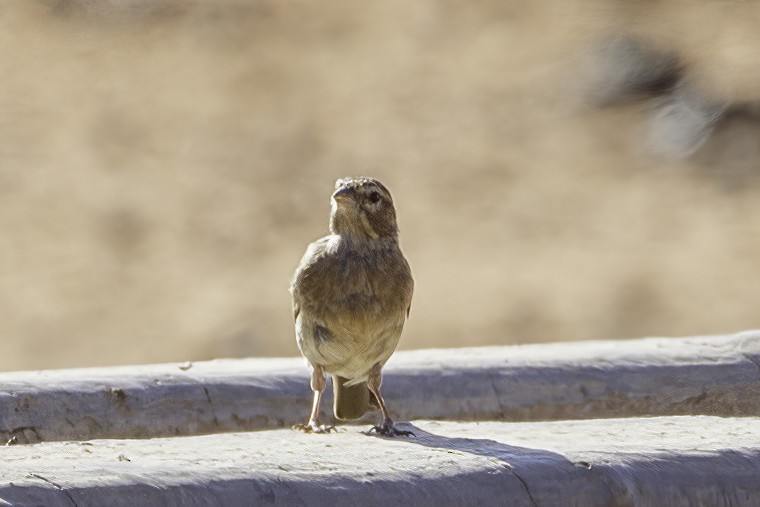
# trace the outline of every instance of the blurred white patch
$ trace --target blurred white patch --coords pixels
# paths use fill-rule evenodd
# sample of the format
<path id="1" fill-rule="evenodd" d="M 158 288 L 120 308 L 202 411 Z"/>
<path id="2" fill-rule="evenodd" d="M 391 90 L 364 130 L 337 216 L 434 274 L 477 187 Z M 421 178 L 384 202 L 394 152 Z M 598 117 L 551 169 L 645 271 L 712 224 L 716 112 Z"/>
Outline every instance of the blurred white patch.
<path id="1" fill-rule="evenodd" d="M 723 117 L 728 109 L 728 104 L 715 102 L 705 98 L 691 91 L 680 89 L 666 97 L 648 124 L 648 144 L 653 152 L 658 155 L 670 158 L 680 158 L 687 157 L 695 153 L 707 140 L 714 130 L 716 125 Z"/>

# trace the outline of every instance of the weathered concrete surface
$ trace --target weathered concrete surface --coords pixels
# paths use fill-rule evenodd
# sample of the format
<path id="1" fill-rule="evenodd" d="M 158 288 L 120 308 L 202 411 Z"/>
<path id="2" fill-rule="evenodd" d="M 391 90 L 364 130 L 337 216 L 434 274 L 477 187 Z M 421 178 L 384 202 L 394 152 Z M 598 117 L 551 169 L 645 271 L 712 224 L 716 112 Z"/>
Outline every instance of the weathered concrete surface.
<path id="1" fill-rule="evenodd" d="M 525 423 L 464 423 L 417 421 L 406 426 L 416 437 L 389 439 L 366 436 L 353 426 L 329 435 L 307 435 L 288 429 L 218 435 L 136 440 L 97 440 L 86 442 L 54 442 L 3 448 L 0 463 L 0 499 L 13 505 L 259 505 L 428 505 L 603 506 L 760 505 L 760 418 L 681 417 L 668 417 Z"/>
<path id="2" fill-rule="evenodd" d="M 760 415 L 760 331 L 725 336 L 676 339 L 657 338 L 626 341 L 609 341 L 397 352 L 385 370 L 384 393 L 391 410 L 400 420 L 423 419 L 474 420 L 540 420 L 687 414 L 747 416 Z M 0 439 L 21 443 L 40 441 L 185 435 L 281 427 L 305 420 L 311 402 L 306 365 L 300 358 L 278 359 L 221 360 L 191 364 L 178 364 L 0 374 Z M 331 398 L 327 395 L 322 410 L 329 417 Z"/>

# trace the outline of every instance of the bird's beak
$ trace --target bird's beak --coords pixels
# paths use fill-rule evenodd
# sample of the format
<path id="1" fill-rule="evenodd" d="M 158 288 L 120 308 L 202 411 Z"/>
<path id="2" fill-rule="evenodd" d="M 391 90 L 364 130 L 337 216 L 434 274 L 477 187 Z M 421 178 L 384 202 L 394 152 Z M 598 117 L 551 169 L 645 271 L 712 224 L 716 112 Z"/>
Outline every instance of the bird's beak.
<path id="1" fill-rule="evenodd" d="M 341 187 L 333 193 L 332 198 L 337 201 L 346 200 L 352 197 L 354 193 L 353 189 L 349 187 Z"/>

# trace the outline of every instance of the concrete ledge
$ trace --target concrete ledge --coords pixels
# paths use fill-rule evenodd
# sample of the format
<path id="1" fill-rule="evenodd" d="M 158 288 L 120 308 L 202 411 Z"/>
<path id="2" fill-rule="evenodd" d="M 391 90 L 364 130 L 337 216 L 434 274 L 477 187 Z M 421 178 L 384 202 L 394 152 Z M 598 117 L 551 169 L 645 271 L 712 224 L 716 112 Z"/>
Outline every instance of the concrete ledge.
<path id="1" fill-rule="evenodd" d="M 691 414 L 734 416 L 760 415 L 760 331 L 724 336 L 675 339 L 653 339 L 399 352 L 392 359 L 385 372 L 384 391 L 391 410 L 399 419 L 500 420 L 514 421 Z M 307 368 L 301 358 L 277 359 L 220 360 L 200 363 L 14 373 L 0 374 L 0 438 L 13 443 L 100 438 L 122 438 L 188 435 L 282 427 L 303 421 L 310 408 Z M 326 416 L 331 402 L 328 396 L 324 405 Z"/>
<path id="2" fill-rule="evenodd" d="M 389 439 L 365 436 L 355 427 L 343 428 L 338 434 L 306 435 L 289 429 L 218 435 L 142 440 L 98 440 L 86 442 L 54 442 L 4 448 L 0 467 L 0 505 L 261 505 L 416 505 L 613 506 L 760 505 L 760 418 L 725 418 L 697 416 L 524 423 L 463 423 L 418 421 L 406 425 L 416 437 Z"/>

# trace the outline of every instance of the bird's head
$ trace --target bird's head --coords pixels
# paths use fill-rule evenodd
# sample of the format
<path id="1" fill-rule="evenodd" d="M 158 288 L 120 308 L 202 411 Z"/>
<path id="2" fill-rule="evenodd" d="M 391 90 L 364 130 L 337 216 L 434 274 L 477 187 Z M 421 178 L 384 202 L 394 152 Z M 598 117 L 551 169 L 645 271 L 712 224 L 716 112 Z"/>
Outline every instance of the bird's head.
<path id="1" fill-rule="evenodd" d="M 390 193 L 386 187 L 376 179 L 367 177 L 348 177 L 337 180 L 331 200 L 332 209 L 330 223 L 330 229 L 333 234 L 348 235 L 370 239 L 389 237 L 396 237 L 398 232 L 395 209 Z"/>

